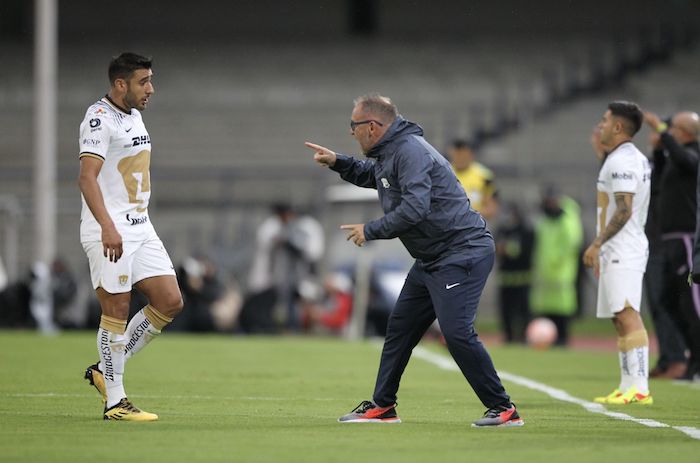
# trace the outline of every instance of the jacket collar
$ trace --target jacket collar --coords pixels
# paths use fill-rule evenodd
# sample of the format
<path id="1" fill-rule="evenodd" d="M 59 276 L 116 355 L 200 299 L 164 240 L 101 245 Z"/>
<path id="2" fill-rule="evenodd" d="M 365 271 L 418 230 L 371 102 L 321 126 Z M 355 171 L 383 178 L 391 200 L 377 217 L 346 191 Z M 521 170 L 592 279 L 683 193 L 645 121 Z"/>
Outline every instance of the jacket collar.
<path id="1" fill-rule="evenodd" d="M 374 158 L 380 161 L 393 152 L 389 149 L 392 144 L 397 139 L 404 136 L 411 135 L 423 136 L 423 129 L 418 125 L 405 119 L 399 115 L 392 123 L 382 137 L 365 155 L 369 158 Z"/>

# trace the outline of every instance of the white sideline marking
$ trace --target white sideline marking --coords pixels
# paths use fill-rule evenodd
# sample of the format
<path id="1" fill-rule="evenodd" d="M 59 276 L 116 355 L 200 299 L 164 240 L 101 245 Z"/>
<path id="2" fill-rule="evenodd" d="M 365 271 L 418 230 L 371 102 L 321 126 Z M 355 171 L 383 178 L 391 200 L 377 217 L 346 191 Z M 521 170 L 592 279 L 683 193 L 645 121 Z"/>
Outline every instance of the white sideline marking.
<path id="1" fill-rule="evenodd" d="M 555 399 L 566 402 L 577 404 L 581 406 L 590 412 L 602 414 L 609 417 L 625 421 L 631 421 L 646 426 L 654 428 L 671 428 L 681 432 L 694 439 L 700 440 L 700 429 L 687 426 L 672 426 L 655 420 L 636 418 L 630 415 L 624 413 L 608 411 L 603 405 L 577 398 L 572 396 L 564 390 L 554 388 L 545 384 L 520 376 L 503 371 L 498 371 L 498 374 L 501 378 L 511 382 L 546 394 Z M 431 352 L 419 346 L 413 350 L 413 355 L 428 362 L 433 364 L 442 369 L 452 371 L 460 371 L 458 367 L 454 362 L 452 358 Z"/>

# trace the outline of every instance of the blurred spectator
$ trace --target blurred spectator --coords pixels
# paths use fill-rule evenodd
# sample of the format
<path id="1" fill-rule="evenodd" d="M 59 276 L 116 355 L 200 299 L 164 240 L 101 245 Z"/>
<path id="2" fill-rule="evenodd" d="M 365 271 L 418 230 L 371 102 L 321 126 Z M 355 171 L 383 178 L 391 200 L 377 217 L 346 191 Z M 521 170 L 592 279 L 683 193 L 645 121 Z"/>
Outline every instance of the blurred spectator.
<path id="1" fill-rule="evenodd" d="M 0 327 L 15 328 L 36 328 L 36 323 L 30 312 L 30 305 L 31 292 L 29 284 L 30 278 L 13 282 L 7 285 L 4 291 L 0 291 Z"/>
<path id="2" fill-rule="evenodd" d="M 2 256 L 0 256 L 0 293 L 2 293 L 7 287 L 9 283 L 9 280 L 2 260 Z"/>
<path id="3" fill-rule="evenodd" d="M 533 269 L 532 292 L 530 302 L 533 315 L 549 317 L 557 326 L 558 334 L 555 344 L 564 347 L 568 341 L 568 327 L 570 319 L 576 312 L 576 283 L 579 266 L 578 258 L 583 237 L 579 206 L 573 199 L 560 194 L 551 187 L 546 189 L 541 205 L 543 216 L 535 225 L 535 242 L 533 258 Z"/>
<path id="4" fill-rule="evenodd" d="M 314 294 L 307 295 L 309 291 L 302 291 L 302 324 L 305 331 L 328 332 L 334 334 L 340 334 L 347 325 L 352 311 L 353 297 L 352 293 L 353 285 L 351 278 L 344 273 L 336 272 L 330 274 L 324 279 L 323 293 L 320 302 Z"/>
<path id="5" fill-rule="evenodd" d="M 215 330 L 219 332 L 233 332 L 237 325 L 238 319 L 242 305 L 242 296 L 237 281 L 230 279 L 228 283 L 222 284 L 223 292 L 219 298 L 212 303 L 210 310 Z"/>
<path id="6" fill-rule="evenodd" d="M 51 280 L 55 322 L 62 328 L 81 328 L 82 318 L 82 314 L 76 314 L 75 305 L 77 293 L 77 284 L 74 276 L 63 259 L 58 258 L 52 263 L 51 270 Z"/>
<path id="7" fill-rule="evenodd" d="M 498 210 L 497 192 L 492 171 L 480 163 L 476 161 L 475 146 L 462 139 L 458 139 L 453 141 L 448 151 L 449 159 L 456 175 L 460 183 L 466 192 L 472 208 L 480 213 L 488 221 L 494 218 Z"/>
<path id="8" fill-rule="evenodd" d="M 323 253 L 324 247 L 323 229 L 318 221 L 312 217 L 298 214 L 287 204 L 278 204 L 273 207 L 273 215 L 267 218 L 258 228 L 256 247 L 248 283 L 248 293 L 241 312 L 240 325 L 245 332 L 271 332 L 276 330 L 277 320 L 283 320 L 287 328 L 294 330 L 299 329 L 300 317 L 298 310 L 299 288 L 303 282 L 316 279 L 316 267 Z M 274 307 L 278 307 L 276 317 Z"/>
<path id="9" fill-rule="evenodd" d="M 211 260 L 201 257 L 187 257 L 178 270 L 178 278 L 183 297 L 184 308 L 180 315 L 170 324 L 170 329 L 199 332 L 205 332 L 216 331 L 212 309 L 213 305 L 224 293 L 224 288 L 218 279 L 216 266 Z"/>
<path id="10" fill-rule="evenodd" d="M 37 324 L 38 329 L 45 334 L 50 334 L 55 333 L 58 329 L 54 321 L 54 311 L 53 292 L 51 268 L 45 262 L 37 261 L 32 265 L 29 285 L 30 291 L 29 307 L 32 315 Z"/>
<path id="11" fill-rule="evenodd" d="M 644 112 L 644 120 L 658 135 L 657 148 L 654 152 L 653 165 L 659 176 L 658 205 L 658 217 L 661 236 L 662 294 L 663 306 L 668 312 L 683 336 L 690 353 L 687 370 L 683 378 L 692 379 L 700 373 L 700 288 L 696 285 L 688 285 L 687 278 L 692 266 L 692 241 L 696 226 L 696 213 L 697 203 L 696 192 L 700 147 L 698 143 L 698 137 L 700 133 L 700 119 L 696 113 L 688 112 L 679 112 L 674 115 L 669 123 L 663 121 L 653 112 Z"/>
<path id="12" fill-rule="evenodd" d="M 663 306 L 664 302 L 663 292 L 664 284 L 664 257 L 659 218 L 659 184 L 662 164 L 657 162 L 658 168 L 652 168 L 650 188 L 650 201 L 645 231 L 649 244 L 649 256 L 644 277 L 644 287 L 653 323 L 659 351 L 655 367 L 649 371 L 649 376 L 653 378 L 677 378 L 685 374 L 687 365 L 685 340 L 668 312 Z M 650 136 L 650 143 L 654 151 L 653 157 L 663 157 L 663 151 L 659 144 L 659 135 L 655 130 Z"/>
<path id="13" fill-rule="evenodd" d="M 10 282 L 0 258 L 0 327 L 19 328 L 27 328 L 35 326 L 34 321 L 29 312 L 29 305 L 30 291 L 28 285 L 23 281 Z"/>
<path id="14" fill-rule="evenodd" d="M 525 330 L 530 318 L 530 310 L 529 301 L 532 276 L 532 257 L 534 242 L 534 232 L 516 203 L 510 203 L 505 210 L 505 215 L 496 235 L 496 253 L 499 265 L 499 303 L 502 329 L 507 343 L 517 342 L 521 343 L 525 341 Z"/>

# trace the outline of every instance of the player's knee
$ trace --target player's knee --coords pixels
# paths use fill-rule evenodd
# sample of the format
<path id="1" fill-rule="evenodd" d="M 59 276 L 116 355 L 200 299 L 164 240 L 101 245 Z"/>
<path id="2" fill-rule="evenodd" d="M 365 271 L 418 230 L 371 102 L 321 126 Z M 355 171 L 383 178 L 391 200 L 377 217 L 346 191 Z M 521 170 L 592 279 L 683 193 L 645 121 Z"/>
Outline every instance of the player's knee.
<path id="1" fill-rule="evenodd" d="M 126 320 L 129 316 L 130 304 L 129 300 L 114 299 L 102 302 L 102 310 L 103 314 L 120 320 Z"/>
<path id="2" fill-rule="evenodd" d="M 167 316 L 173 318 L 179 314 L 182 310 L 184 306 L 184 303 L 181 295 L 179 293 L 171 295 L 167 298 L 164 304 L 165 308 L 163 310 Z"/>

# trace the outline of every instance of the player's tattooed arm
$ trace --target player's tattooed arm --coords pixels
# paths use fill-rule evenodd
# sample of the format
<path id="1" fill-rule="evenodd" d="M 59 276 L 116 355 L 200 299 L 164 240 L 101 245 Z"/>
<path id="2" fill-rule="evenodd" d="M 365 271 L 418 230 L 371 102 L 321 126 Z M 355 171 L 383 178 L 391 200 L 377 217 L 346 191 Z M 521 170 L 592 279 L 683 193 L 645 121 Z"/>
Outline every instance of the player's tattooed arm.
<path id="1" fill-rule="evenodd" d="M 632 214 L 632 204 L 634 193 L 615 193 L 614 197 L 616 205 L 616 209 L 608 224 L 605 228 L 595 240 L 594 245 L 600 246 L 613 237 L 621 230 L 630 218 Z"/>

